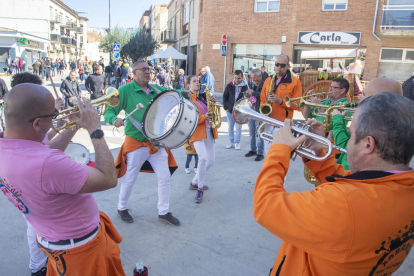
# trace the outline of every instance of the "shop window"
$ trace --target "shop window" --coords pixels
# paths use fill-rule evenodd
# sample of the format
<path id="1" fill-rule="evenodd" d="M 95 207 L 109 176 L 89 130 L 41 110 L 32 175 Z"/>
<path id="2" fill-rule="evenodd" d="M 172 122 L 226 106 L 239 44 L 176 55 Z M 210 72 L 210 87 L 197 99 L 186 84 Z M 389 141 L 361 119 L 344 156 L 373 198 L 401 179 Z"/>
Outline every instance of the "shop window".
<path id="1" fill-rule="evenodd" d="M 325 11 L 336 11 L 347 10 L 347 8 L 348 0 L 322 0 L 322 10 Z"/>
<path id="2" fill-rule="evenodd" d="M 255 4 L 254 11 L 257 12 L 279 12 L 280 0 L 274 1 L 276 0 L 255 0 Z"/>
<path id="3" fill-rule="evenodd" d="M 384 48 L 386 49 L 381 49 L 380 61 L 383 62 L 391 62 L 410 63 L 414 63 L 414 49 L 394 49 Z"/>
<path id="4" fill-rule="evenodd" d="M 233 66 L 232 71 L 239 70 L 246 72 L 251 68 L 261 68 L 261 66 L 265 66 L 268 73 L 274 73 L 274 66 L 277 56 L 281 54 L 281 45 L 274 45 L 252 44 L 233 44 Z"/>
<path id="5" fill-rule="evenodd" d="M 410 50 L 407 50 L 406 55 L 406 60 L 414 61 L 414 50 L 408 51 Z"/>

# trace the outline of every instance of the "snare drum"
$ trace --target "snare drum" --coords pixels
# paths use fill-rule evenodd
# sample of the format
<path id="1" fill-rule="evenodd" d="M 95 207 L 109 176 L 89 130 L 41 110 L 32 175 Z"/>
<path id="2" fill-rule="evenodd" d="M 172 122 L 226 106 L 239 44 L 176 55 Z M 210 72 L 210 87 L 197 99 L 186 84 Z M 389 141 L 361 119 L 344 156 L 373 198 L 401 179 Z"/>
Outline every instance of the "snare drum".
<path id="1" fill-rule="evenodd" d="M 185 98 L 179 93 L 173 90 L 168 90 L 160 93 L 151 101 L 144 114 L 143 121 L 143 133 L 149 140 L 155 144 L 159 143 L 162 146 L 168 149 L 173 149 L 178 148 L 185 144 L 192 136 L 195 131 L 198 124 L 199 117 L 198 110 L 195 104 Z"/>
<path id="2" fill-rule="evenodd" d="M 68 156 L 74 161 L 81 164 L 87 165 L 90 161 L 90 154 L 86 147 L 78 143 L 76 143 L 70 142 L 64 152 L 67 156 Z"/>

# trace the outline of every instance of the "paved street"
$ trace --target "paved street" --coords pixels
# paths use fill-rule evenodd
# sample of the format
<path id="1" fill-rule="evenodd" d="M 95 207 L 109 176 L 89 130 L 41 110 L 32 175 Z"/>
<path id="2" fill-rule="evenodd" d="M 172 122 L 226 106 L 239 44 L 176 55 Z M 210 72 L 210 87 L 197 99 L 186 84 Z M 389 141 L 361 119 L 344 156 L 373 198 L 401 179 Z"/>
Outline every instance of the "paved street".
<path id="1" fill-rule="evenodd" d="M 225 149 L 228 139 L 225 114 L 222 109 L 223 122 L 219 132 L 219 138 L 216 142 L 216 161 L 207 174 L 206 182 L 211 188 L 205 192 L 203 204 L 194 204 L 195 191 L 187 189 L 194 173 L 186 174 L 184 168 L 186 157 L 184 148 L 174 149 L 173 153 L 179 167 L 172 177 L 171 187 L 170 210 L 181 222 L 181 226 L 173 227 L 157 220 L 157 182 L 155 174 L 141 173 L 134 187 L 129 203 L 135 221 L 131 224 L 123 223 L 117 215 L 118 193 L 123 180 L 119 179 L 118 186 L 110 190 L 94 194 L 100 210 L 108 214 L 117 229 L 124 239 L 120 245 L 122 264 L 127 275 L 131 275 L 136 262 L 143 262 L 149 269 L 149 276 L 181 275 L 196 276 L 219 275 L 227 276 L 252 275 L 268 275 L 282 241 L 255 222 L 252 212 L 253 191 L 256 179 L 264 162 L 254 162 L 254 157 L 247 158 L 243 155 L 249 151 L 249 136 L 247 124 L 243 126 L 241 150 Z M 0 276 L 31 275 L 28 267 L 29 257 L 26 235 L 26 222 L 21 214 L 4 196 L 0 196 L 2 232 L 0 239 Z M 312 190 L 313 186 L 303 179 L 303 164 L 299 158 L 291 164 L 286 181 L 287 192 Z M 113 131 L 113 126 L 102 125 L 106 140 L 115 158 L 124 139 L 121 135 Z M 414 267 L 414 252 L 411 253 L 395 276 L 406 276 L 413 275 Z M 72 141 L 83 144 L 90 150 L 92 159 L 94 159 L 94 151 L 86 130 L 80 130 Z M 47 89 L 52 90 L 50 82 L 44 82 Z M 60 84 L 60 78 L 54 78 L 57 88 Z M 10 78 L 1 76 L 9 86 Z M 220 93 L 216 93 L 216 97 L 221 101 Z M 301 119 L 299 112 L 294 119 Z"/>

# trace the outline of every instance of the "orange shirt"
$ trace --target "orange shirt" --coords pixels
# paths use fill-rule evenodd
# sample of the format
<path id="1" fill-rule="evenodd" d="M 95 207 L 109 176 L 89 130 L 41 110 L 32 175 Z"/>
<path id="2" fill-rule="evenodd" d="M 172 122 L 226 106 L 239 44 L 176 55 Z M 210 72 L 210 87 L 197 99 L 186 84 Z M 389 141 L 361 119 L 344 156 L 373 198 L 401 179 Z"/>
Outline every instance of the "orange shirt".
<path id="1" fill-rule="evenodd" d="M 262 170 L 257 179 L 254 192 L 253 213 L 258 223 L 283 240 L 275 262 L 271 275 L 304 275 L 331 276 L 388 275 L 398 269 L 408 254 L 413 244 L 414 238 L 414 170 L 396 174 L 377 171 L 373 172 L 363 171 L 350 175 L 350 171 L 345 171 L 341 165 L 336 164 L 333 156 L 324 162 L 310 161 L 305 163 L 318 180 L 325 182 L 311 191 L 287 193 L 282 186 L 288 169 L 291 150 L 287 145 L 272 145 L 266 157 Z M 327 182 L 323 179 L 334 174 L 340 174 L 329 178 L 331 182 Z"/>
<path id="2" fill-rule="evenodd" d="M 282 105 L 276 103 L 272 103 L 272 111 L 270 117 L 279 121 L 284 122 L 285 118 L 293 119 L 293 110 L 298 110 L 300 109 L 293 104 L 288 108 L 285 103 L 285 97 L 294 98 L 302 96 L 302 89 L 300 80 L 290 74 L 290 71 L 288 71 L 286 78 L 282 78 L 282 79 L 276 90 L 275 94 L 283 100 Z M 261 94 L 261 105 L 266 102 L 267 95 L 272 78 L 270 77 L 266 79 L 266 80 L 263 86 Z M 277 78 L 274 84 L 276 85 Z M 270 89 L 274 89 L 273 87 Z"/>
<path id="3" fill-rule="evenodd" d="M 188 142 L 193 143 L 191 142 L 202 140 L 207 138 L 206 131 L 205 123 L 206 119 L 206 116 L 202 114 L 201 110 L 196 100 L 197 99 L 197 95 L 196 94 L 192 94 L 192 98 L 190 100 L 197 106 L 199 113 L 199 118 L 198 125 L 193 135 Z M 214 139 L 218 139 L 218 133 L 217 129 L 212 128 L 213 134 Z"/>

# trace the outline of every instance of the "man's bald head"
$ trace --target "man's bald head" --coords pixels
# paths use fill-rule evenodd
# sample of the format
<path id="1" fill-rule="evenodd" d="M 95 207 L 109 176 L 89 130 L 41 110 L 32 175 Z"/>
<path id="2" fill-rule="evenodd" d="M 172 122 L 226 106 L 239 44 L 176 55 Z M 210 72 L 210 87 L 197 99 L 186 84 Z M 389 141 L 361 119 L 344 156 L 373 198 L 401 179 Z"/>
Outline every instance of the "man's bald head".
<path id="1" fill-rule="evenodd" d="M 402 95 L 402 87 L 400 83 L 395 80 L 387 78 L 376 78 L 372 80 L 371 80 L 365 87 L 363 91 L 363 98 L 366 98 L 371 96 L 374 95 L 386 92 L 390 92 Z"/>
<path id="2" fill-rule="evenodd" d="M 54 109 L 54 98 L 48 89 L 40 85 L 25 83 L 14 86 L 5 96 L 4 112 L 7 128 L 17 128 L 21 129 L 27 127 L 29 122 L 28 121 L 39 116 L 42 116 L 53 113 Z"/>

